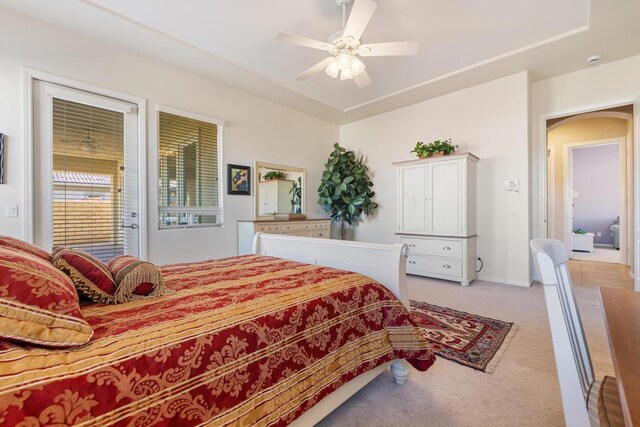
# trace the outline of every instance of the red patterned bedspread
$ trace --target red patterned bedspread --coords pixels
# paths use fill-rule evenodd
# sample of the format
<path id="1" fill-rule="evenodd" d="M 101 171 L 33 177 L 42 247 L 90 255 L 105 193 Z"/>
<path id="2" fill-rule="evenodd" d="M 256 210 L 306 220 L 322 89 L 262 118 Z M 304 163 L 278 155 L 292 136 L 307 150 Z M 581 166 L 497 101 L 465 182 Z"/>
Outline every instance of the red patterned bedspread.
<path id="1" fill-rule="evenodd" d="M 419 370 L 426 370 L 435 360 L 428 344 L 400 302 L 384 287 L 362 275 L 268 257 L 246 256 L 207 262 L 166 266 L 162 269 L 168 287 L 178 291 L 175 295 L 117 305 L 91 305 L 83 308 L 83 314 L 95 331 L 91 343 L 81 348 L 66 350 L 47 350 L 0 343 L 0 424 L 25 426 L 64 425 L 120 426 L 199 425 L 286 425 L 338 387 L 360 374 L 395 358 L 407 358 Z"/>

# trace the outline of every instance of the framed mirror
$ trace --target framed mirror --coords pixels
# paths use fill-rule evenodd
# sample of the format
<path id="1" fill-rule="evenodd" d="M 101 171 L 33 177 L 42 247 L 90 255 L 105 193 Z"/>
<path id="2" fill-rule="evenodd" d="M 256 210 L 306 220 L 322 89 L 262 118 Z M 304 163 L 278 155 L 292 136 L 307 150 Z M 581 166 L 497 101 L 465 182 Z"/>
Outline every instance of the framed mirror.
<path id="1" fill-rule="evenodd" d="M 260 162 L 255 162 L 255 181 L 255 219 L 277 219 L 281 220 L 305 218 L 306 182 L 306 169 L 297 167 Z"/>

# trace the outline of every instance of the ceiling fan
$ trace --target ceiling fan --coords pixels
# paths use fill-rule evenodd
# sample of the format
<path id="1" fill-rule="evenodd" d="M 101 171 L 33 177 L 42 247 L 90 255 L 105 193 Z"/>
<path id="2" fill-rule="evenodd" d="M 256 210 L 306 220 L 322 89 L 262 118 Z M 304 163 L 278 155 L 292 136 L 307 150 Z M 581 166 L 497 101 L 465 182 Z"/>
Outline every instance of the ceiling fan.
<path id="1" fill-rule="evenodd" d="M 370 0 L 336 0 L 337 5 L 342 9 L 343 19 L 343 29 L 337 31 L 329 37 L 328 42 L 324 42 L 285 32 L 279 32 L 276 36 L 276 40 L 283 42 L 312 48 L 327 51 L 331 56 L 321 61 L 312 67 L 295 77 L 296 80 L 306 80 L 324 69 L 329 76 L 343 80 L 353 79 L 359 88 L 367 87 L 372 81 L 365 69 L 365 64 L 357 57 L 382 56 L 409 56 L 417 54 L 420 44 L 416 41 L 407 41 L 361 44 L 360 38 L 371 18 L 377 6 L 377 2 Z M 346 7 L 352 3 L 353 5 L 347 21 L 346 17 Z"/>
<path id="2" fill-rule="evenodd" d="M 64 138 L 59 141 L 65 144 L 69 144 L 73 148 L 91 152 L 97 151 L 97 149 L 101 147 L 102 143 L 93 137 L 90 130 L 84 130 L 84 137 L 79 138 L 68 139 Z"/>

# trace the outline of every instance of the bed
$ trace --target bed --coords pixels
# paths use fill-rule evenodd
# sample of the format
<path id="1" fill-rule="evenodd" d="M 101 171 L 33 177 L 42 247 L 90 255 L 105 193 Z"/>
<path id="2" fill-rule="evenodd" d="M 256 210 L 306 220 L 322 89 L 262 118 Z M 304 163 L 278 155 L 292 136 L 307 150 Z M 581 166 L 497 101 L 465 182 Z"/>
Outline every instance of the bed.
<path id="1" fill-rule="evenodd" d="M 95 332 L 89 344 L 76 349 L 54 350 L 0 343 L 0 424 L 29 426 L 60 425 L 104 426 L 109 425 L 312 425 L 390 366 L 397 383 L 404 383 L 409 373 L 408 363 L 423 372 L 436 360 L 429 345 L 409 316 L 404 271 L 407 247 L 331 241 L 319 239 L 256 234 L 253 255 L 197 263 L 169 265 L 162 268 L 167 287 L 176 290 L 176 294 L 117 305 L 92 304 L 82 307 L 83 316 Z"/>

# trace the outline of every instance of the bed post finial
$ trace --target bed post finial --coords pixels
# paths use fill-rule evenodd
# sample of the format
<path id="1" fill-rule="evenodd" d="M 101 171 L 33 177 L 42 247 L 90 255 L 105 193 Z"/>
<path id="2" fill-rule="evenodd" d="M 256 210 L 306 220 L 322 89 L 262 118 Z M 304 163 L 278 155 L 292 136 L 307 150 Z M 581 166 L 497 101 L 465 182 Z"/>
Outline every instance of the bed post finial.
<path id="1" fill-rule="evenodd" d="M 391 368 L 390 368 L 395 380 L 396 384 L 402 385 L 406 383 L 406 381 L 410 374 L 410 364 L 403 359 L 399 359 L 392 363 Z"/>

